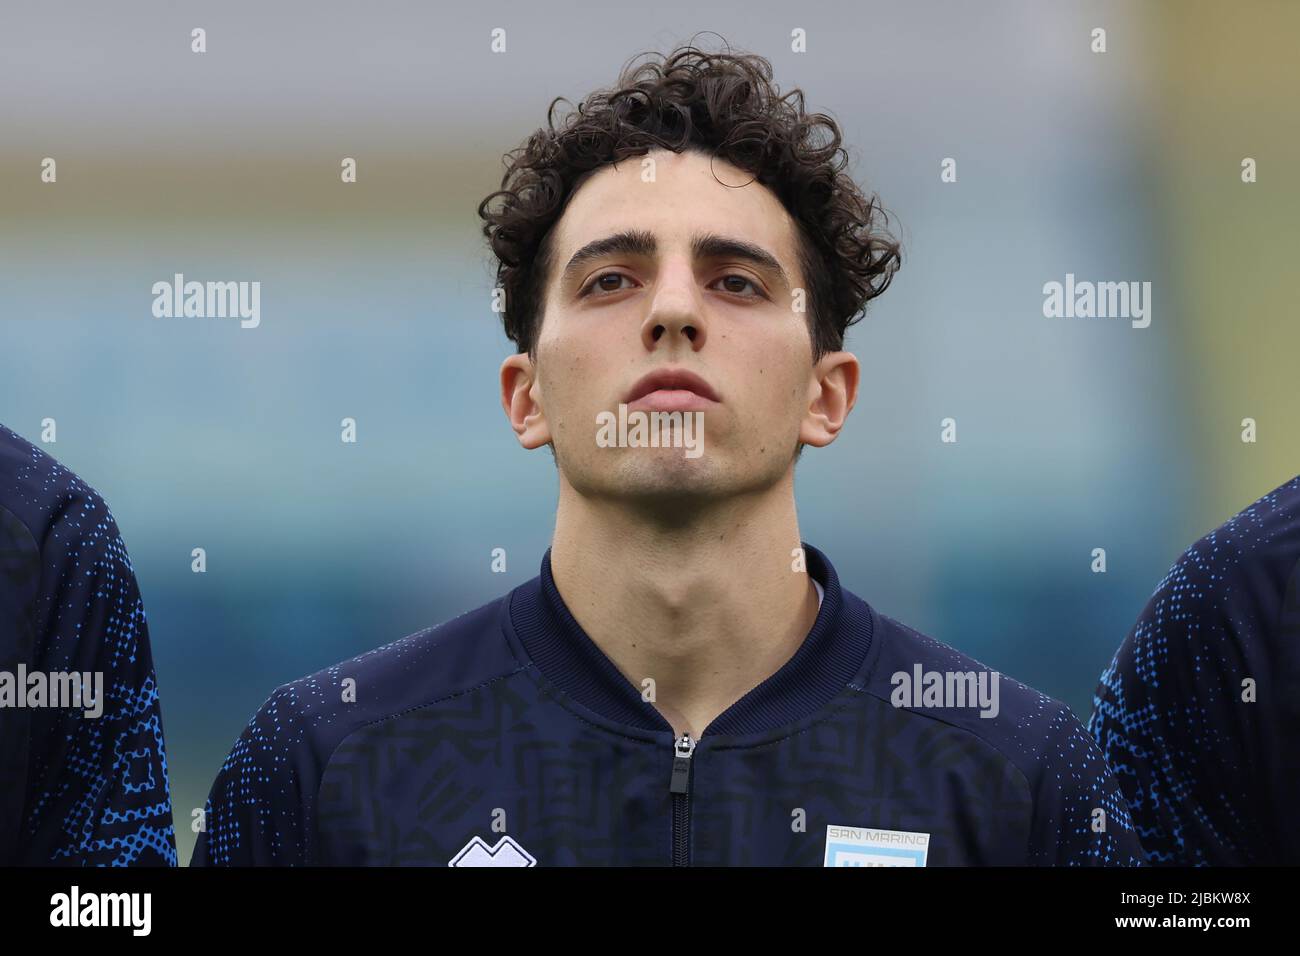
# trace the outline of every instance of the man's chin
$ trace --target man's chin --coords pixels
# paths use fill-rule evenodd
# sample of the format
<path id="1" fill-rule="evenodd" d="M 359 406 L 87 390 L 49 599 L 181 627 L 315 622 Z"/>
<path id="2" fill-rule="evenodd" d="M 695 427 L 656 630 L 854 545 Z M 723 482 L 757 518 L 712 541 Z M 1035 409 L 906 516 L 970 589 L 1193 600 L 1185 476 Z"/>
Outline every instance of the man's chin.
<path id="1" fill-rule="evenodd" d="M 726 483 L 717 471 L 716 462 L 684 457 L 679 449 L 641 449 L 651 454 L 640 454 L 635 461 L 624 462 L 612 480 L 624 496 L 657 498 L 664 496 L 688 497 L 701 496 L 715 496 L 726 492 Z"/>
<path id="2" fill-rule="evenodd" d="M 692 502 L 706 503 L 735 493 L 724 473 L 719 472 L 716 461 L 684 458 L 680 449 L 637 449 L 635 460 L 625 460 L 599 475 L 588 475 L 586 482 L 572 482 L 575 488 L 587 494 L 613 501 L 622 501 L 633 507 L 643 506 L 648 507 L 674 506 L 679 508 Z"/>

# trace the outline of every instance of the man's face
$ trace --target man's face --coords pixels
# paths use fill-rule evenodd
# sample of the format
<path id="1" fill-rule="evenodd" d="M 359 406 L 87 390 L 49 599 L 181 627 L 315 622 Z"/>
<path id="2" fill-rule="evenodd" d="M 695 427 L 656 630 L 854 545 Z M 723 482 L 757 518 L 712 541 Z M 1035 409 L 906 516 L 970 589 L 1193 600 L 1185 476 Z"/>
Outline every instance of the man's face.
<path id="1" fill-rule="evenodd" d="M 538 410 L 529 426 L 533 443 L 552 442 L 562 476 L 583 495 L 650 502 L 730 496 L 769 487 L 789 472 L 809 407 L 818 394 L 806 313 L 793 309 L 795 291 L 803 288 L 793 221 L 771 191 L 728 162 L 695 152 L 654 151 L 593 172 L 572 197 L 552 236 L 552 259 L 529 397 Z M 667 370 L 689 371 L 704 381 L 704 396 L 671 386 L 630 405 L 630 410 L 703 412 L 702 454 L 692 458 L 680 447 L 602 447 L 598 437 L 600 412 L 616 415 L 646 374 Z M 629 233 L 638 239 L 593 252 L 591 244 Z"/>

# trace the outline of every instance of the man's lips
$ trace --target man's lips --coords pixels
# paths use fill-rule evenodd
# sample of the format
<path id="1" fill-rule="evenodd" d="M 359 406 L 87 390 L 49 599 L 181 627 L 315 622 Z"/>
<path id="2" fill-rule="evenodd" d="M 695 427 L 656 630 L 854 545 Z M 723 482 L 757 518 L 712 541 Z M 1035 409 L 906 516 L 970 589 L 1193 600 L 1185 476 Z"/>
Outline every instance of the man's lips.
<path id="1" fill-rule="evenodd" d="M 681 389 L 657 389 L 627 404 L 628 411 L 679 412 L 703 411 L 717 404 L 693 391 Z"/>
<path id="2" fill-rule="evenodd" d="M 623 399 L 629 410 L 664 411 L 697 411 L 706 409 L 719 401 L 717 394 L 703 377 L 683 369 L 661 369 L 648 374 L 636 382 Z"/>

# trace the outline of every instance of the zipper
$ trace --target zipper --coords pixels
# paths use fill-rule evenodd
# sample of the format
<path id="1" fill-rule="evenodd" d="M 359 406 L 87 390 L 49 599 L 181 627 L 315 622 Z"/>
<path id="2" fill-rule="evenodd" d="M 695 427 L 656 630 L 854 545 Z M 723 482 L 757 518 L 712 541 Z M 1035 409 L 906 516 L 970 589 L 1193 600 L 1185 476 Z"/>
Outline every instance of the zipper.
<path id="1" fill-rule="evenodd" d="M 672 805 L 672 866 L 689 866 L 690 822 L 690 781 L 691 759 L 697 743 L 687 732 L 674 741 L 674 756 L 670 786 Z"/>

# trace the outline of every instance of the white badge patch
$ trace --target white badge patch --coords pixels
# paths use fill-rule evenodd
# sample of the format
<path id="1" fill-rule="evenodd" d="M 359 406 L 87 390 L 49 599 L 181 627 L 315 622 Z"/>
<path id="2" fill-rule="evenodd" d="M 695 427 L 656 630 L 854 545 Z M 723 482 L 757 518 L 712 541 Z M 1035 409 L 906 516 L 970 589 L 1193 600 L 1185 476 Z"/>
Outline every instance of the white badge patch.
<path id="1" fill-rule="evenodd" d="M 495 845 L 489 846 L 482 838 L 475 836 L 447 863 L 451 867 L 530 867 L 536 865 L 537 860 L 508 835 L 500 838 Z"/>
<path id="2" fill-rule="evenodd" d="M 824 867 L 925 867 L 931 835 L 926 833 L 888 830 L 862 827 L 828 826 L 825 848 Z"/>

